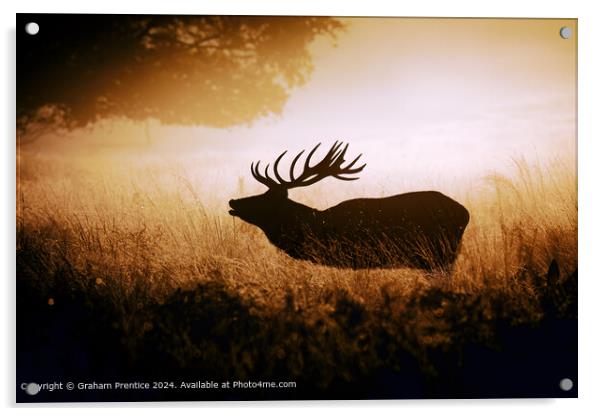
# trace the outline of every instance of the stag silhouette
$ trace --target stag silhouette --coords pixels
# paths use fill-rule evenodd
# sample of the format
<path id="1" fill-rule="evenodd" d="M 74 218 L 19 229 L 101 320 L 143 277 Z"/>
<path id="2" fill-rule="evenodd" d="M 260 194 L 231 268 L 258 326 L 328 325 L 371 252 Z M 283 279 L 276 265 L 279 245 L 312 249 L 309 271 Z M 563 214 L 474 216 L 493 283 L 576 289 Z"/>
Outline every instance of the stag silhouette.
<path id="1" fill-rule="evenodd" d="M 250 164 L 253 178 L 268 187 L 267 193 L 229 201 L 230 214 L 258 227 L 264 232 L 270 242 L 293 258 L 336 267 L 357 269 L 368 268 L 390 268 L 407 267 L 424 269 L 447 268 L 454 264 L 463 233 L 469 221 L 469 213 L 462 205 L 439 192 L 433 191 L 412 192 L 383 198 L 364 198 L 348 200 L 325 210 L 318 210 L 288 199 L 288 189 L 309 186 L 329 176 L 344 181 L 358 180 L 354 175 L 362 171 L 367 164 L 355 167 L 362 154 L 343 167 L 348 144 L 335 142 L 323 159 L 312 166 L 311 159 L 321 144 L 316 145 L 307 156 L 301 173 L 295 177 L 295 167 L 305 150 L 300 151 L 293 159 L 289 169 L 289 180 L 283 179 L 278 170 L 278 165 L 287 151 L 280 154 L 274 163 L 273 170 L 274 180 L 269 173 L 269 162 L 261 175 L 259 162 Z"/>

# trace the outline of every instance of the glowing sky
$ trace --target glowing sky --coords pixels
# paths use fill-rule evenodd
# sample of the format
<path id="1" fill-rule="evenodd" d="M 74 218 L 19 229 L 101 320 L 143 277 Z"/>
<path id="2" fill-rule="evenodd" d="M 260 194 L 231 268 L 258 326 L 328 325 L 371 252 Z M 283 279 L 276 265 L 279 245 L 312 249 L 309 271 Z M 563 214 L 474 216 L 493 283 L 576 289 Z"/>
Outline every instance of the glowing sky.
<path id="1" fill-rule="evenodd" d="M 330 40 L 321 40 L 312 45 L 315 69 L 308 83 L 293 91 L 282 115 L 259 120 L 254 125 L 221 130 L 215 129 L 153 125 L 150 130 L 160 154 L 179 154 L 195 158 L 211 157 L 221 160 L 232 172 L 233 184 L 238 176 L 248 176 L 250 161 L 260 159 L 270 161 L 284 149 L 295 151 L 312 146 L 319 141 L 329 143 L 342 139 L 351 143 L 350 153 L 364 153 L 364 160 L 368 165 L 362 176 L 363 184 L 396 181 L 408 188 L 414 182 L 424 184 L 455 178 L 463 179 L 480 177 L 491 171 L 508 169 L 514 158 L 540 160 L 560 156 L 575 158 L 576 132 L 576 20 L 495 19 L 435 19 L 353 18 L 344 20 L 348 28 L 338 36 L 336 48 Z M 560 38 L 559 31 L 564 25 L 571 28 L 574 36 L 568 40 Z M 127 134 L 141 135 L 140 129 L 130 128 Z M 107 131 L 97 132 L 106 139 Z M 113 131 L 114 137 L 124 136 Z"/>
<path id="2" fill-rule="evenodd" d="M 428 168 L 450 166 L 465 170 L 476 171 L 507 162 L 509 157 L 565 152 L 575 142 L 576 68 L 576 39 L 564 40 L 559 35 L 560 26 L 569 26 L 576 32 L 575 21 L 545 20 L 516 20 L 355 18 L 346 20 L 348 30 L 340 36 L 336 49 L 327 40 L 314 46 L 315 71 L 307 85 L 293 92 L 282 116 L 260 121 L 252 128 L 231 129 L 220 134 L 228 143 L 227 137 L 262 148 L 264 143 L 273 150 L 263 157 L 271 157 L 281 149 L 309 147 L 318 140 L 330 141 L 340 137 L 350 142 L 355 150 L 364 152 L 375 167 L 385 169 L 386 163 L 401 164 L 419 160 Z"/>

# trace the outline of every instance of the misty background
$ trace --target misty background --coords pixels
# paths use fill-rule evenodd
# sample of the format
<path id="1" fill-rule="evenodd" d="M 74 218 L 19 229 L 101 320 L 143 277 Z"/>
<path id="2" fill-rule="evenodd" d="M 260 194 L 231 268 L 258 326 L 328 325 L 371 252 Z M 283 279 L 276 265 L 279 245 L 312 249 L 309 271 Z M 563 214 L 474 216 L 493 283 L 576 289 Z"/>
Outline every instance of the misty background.
<path id="1" fill-rule="evenodd" d="M 278 97 L 280 108 L 264 110 L 247 121 L 217 127 L 191 123 L 166 123 L 151 115 L 139 118 L 112 116 L 66 130 L 44 131 L 32 140 L 22 139 L 19 152 L 22 160 L 71 163 L 101 170 L 130 169 L 152 166 L 155 173 L 176 171 L 192 179 L 205 191 L 220 199 L 264 190 L 263 186 L 252 179 L 249 168 L 251 161 L 271 162 L 285 149 L 291 156 L 322 141 L 324 152 L 336 139 L 350 143 L 349 156 L 361 153 L 367 166 L 359 180 L 350 184 L 330 179 L 304 190 L 293 190 L 293 198 L 318 200 L 317 204 L 330 205 L 347 196 L 372 196 L 435 188 L 454 195 L 481 186 L 483 179 L 494 172 L 512 176 L 518 160 L 546 166 L 556 163 L 576 165 L 576 21 L 553 19 L 424 19 L 402 18 L 336 18 L 337 25 L 304 40 L 307 50 L 303 81 L 284 84 L 285 97 L 260 88 L 252 91 L 250 101 L 258 103 L 266 97 Z M 560 38 L 559 30 L 566 25 L 574 31 L 571 39 Z M 39 79 L 53 82 L 49 74 L 38 73 Z M 271 44 L 275 50 L 286 44 Z M 139 88 L 153 89 L 152 83 Z M 280 164 L 286 169 L 288 157 Z"/>

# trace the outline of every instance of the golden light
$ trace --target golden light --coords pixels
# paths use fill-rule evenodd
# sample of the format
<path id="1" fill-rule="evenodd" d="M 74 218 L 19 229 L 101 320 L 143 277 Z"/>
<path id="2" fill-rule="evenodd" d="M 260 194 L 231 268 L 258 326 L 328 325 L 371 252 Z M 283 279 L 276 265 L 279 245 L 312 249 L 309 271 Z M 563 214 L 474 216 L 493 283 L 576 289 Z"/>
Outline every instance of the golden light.
<path id="1" fill-rule="evenodd" d="M 576 36 L 567 40 L 558 35 L 560 27 L 570 27 L 576 34 L 576 22 L 572 20 L 490 19 L 444 19 L 346 18 L 347 30 L 339 36 L 336 47 L 326 38 L 311 45 L 315 70 L 305 86 L 293 91 L 282 115 L 264 118 L 252 125 L 227 129 L 197 127 L 165 126 L 153 121 L 143 125 L 120 121 L 100 123 L 93 131 L 82 131 L 67 139 L 55 139 L 54 148 L 65 154 L 119 156 L 120 163 L 136 165 L 149 161 L 188 165 L 186 172 L 213 183 L 224 197 L 237 193 L 242 178 L 248 189 L 261 189 L 250 177 L 249 166 L 254 159 L 271 160 L 283 150 L 296 151 L 323 142 L 326 146 L 338 139 L 351 143 L 351 153 L 364 153 L 364 160 L 368 165 L 360 181 L 345 187 L 352 193 L 366 195 L 436 187 L 451 191 L 472 186 L 482 177 L 494 171 L 510 174 L 516 158 L 532 163 L 559 158 L 574 161 L 576 157 Z M 315 189 L 333 191 L 341 187 L 336 181 L 326 181 Z"/>

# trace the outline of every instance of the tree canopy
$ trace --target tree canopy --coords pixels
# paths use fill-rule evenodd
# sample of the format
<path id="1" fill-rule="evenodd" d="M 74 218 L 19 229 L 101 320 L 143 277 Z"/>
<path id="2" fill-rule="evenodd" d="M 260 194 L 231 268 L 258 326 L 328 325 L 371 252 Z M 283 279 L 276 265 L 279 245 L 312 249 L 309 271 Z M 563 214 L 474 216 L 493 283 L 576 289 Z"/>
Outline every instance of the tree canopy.
<path id="1" fill-rule="evenodd" d="M 221 127 L 250 123 L 256 118 L 281 111 L 291 89 L 306 82 L 313 68 L 308 46 L 319 34 L 334 37 L 343 26 L 337 19 L 325 17 L 235 16 L 155 16 L 133 15 L 18 15 L 17 96 L 17 127 L 24 132 L 29 124 L 59 121 L 70 128 L 85 126 L 103 118 L 122 117 L 137 121 L 154 118 L 166 124 L 201 125 Z M 20 29 L 30 20 L 40 24 L 40 32 L 33 37 Z"/>

